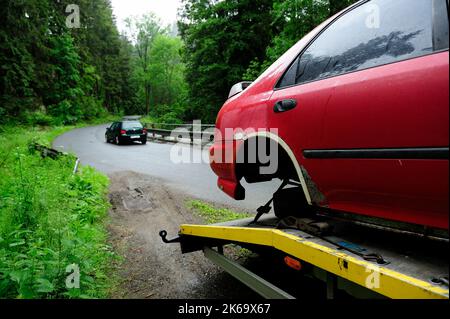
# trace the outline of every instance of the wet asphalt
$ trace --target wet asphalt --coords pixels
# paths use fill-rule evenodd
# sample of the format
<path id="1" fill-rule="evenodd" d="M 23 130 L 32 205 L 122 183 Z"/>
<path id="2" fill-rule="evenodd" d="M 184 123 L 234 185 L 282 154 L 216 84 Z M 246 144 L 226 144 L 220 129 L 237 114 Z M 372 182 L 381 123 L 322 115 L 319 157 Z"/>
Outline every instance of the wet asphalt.
<path id="1" fill-rule="evenodd" d="M 191 197 L 219 204 L 226 205 L 250 212 L 255 212 L 257 208 L 266 202 L 280 184 L 278 180 L 269 182 L 247 185 L 244 180 L 243 185 L 246 190 L 246 199 L 242 201 L 235 201 L 218 189 L 217 184 L 217 177 L 211 169 L 208 162 L 208 147 L 193 146 L 184 143 L 156 142 L 149 141 L 145 146 L 138 142 L 122 145 L 115 145 L 105 142 L 104 135 L 108 124 L 76 129 L 59 136 L 53 143 L 54 148 L 62 151 L 74 153 L 84 165 L 90 165 L 107 174 L 123 171 L 132 171 L 159 178 L 168 186 L 176 189 Z"/>

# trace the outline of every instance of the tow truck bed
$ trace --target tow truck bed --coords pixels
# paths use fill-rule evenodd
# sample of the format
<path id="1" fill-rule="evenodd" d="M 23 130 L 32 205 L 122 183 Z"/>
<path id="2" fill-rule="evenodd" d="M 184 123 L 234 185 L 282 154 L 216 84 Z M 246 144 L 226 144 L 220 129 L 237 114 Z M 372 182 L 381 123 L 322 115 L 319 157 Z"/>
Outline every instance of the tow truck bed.
<path id="1" fill-rule="evenodd" d="M 266 215 L 253 225 L 252 218 L 211 225 L 181 225 L 178 239 L 183 253 L 203 250 L 206 256 L 244 283 L 265 297 L 272 298 L 292 298 L 292 296 L 262 278 L 223 256 L 223 245 L 233 243 L 246 247 L 259 246 L 272 249 L 312 266 L 315 276 L 327 282 L 327 296 L 332 299 L 336 288 L 349 290 L 352 295 L 358 296 L 358 291 L 369 292 L 359 296 L 385 296 L 391 298 L 421 298 L 448 299 L 449 295 L 448 284 L 448 241 L 438 242 L 389 232 L 346 223 L 334 222 L 333 226 L 335 230 L 332 236 L 321 238 L 297 229 L 277 229 L 278 219 L 272 215 Z M 345 243 L 363 250 L 377 252 L 389 263 L 381 265 L 364 259 L 361 255 L 343 248 L 335 242 Z M 217 246 L 217 250 L 211 249 Z"/>

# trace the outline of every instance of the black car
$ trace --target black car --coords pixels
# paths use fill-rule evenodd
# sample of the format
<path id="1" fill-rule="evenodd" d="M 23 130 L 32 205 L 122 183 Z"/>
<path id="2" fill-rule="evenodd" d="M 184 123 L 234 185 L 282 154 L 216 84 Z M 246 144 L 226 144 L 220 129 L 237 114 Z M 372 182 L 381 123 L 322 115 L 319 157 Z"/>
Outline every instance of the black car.
<path id="1" fill-rule="evenodd" d="M 147 131 L 139 120 L 122 120 L 122 121 L 114 122 L 111 126 L 106 129 L 105 138 L 107 143 L 111 142 L 119 145 L 125 142 L 139 141 L 143 144 L 146 144 L 147 140 Z"/>

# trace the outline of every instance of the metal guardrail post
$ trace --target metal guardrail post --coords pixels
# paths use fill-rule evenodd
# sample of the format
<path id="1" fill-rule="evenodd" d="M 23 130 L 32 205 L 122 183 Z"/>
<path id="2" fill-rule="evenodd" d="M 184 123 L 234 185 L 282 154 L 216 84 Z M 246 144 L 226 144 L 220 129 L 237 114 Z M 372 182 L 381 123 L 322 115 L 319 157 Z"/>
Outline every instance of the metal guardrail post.
<path id="1" fill-rule="evenodd" d="M 73 171 L 73 175 L 75 175 L 77 173 L 79 164 L 80 163 L 80 159 L 78 158 L 77 157 Z"/>

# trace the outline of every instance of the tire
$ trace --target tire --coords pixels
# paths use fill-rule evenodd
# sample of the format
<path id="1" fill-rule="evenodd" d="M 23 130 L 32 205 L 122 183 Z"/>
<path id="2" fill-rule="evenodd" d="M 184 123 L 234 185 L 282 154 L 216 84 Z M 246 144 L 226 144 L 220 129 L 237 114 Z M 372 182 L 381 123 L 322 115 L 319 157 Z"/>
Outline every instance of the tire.
<path id="1" fill-rule="evenodd" d="M 141 140 L 142 144 L 142 145 L 146 145 L 147 141 L 147 139 L 143 139 Z"/>
<path id="2" fill-rule="evenodd" d="M 109 140 L 107 135 L 105 135 L 105 142 L 108 143 L 109 143 Z"/>
<path id="3" fill-rule="evenodd" d="M 121 145 L 121 141 L 119 137 L 117 135 L 115 139 L 115 144 L 117 145 Z"/>

